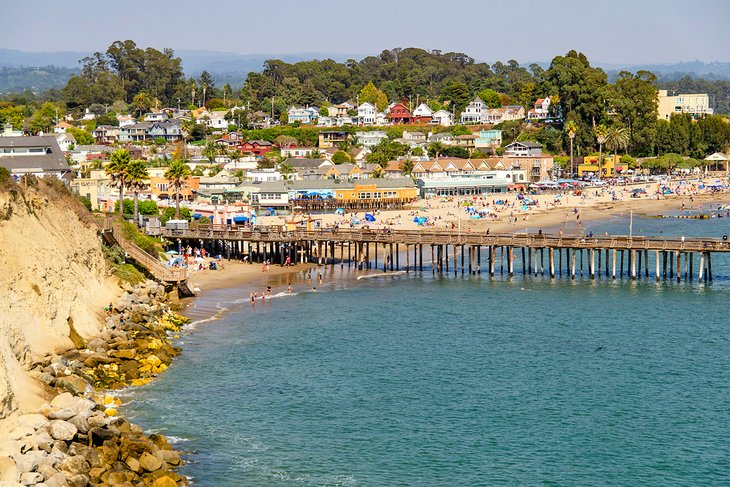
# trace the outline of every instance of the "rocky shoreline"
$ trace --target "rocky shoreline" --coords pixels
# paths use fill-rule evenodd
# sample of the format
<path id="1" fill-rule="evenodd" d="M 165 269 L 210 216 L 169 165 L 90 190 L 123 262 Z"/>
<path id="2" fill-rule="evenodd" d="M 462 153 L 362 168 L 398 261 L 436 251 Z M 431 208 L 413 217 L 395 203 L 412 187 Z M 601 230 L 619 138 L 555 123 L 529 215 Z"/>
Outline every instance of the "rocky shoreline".
<path id="1" fill-rule="evenodd" d="M 36 485 L 40 487 L 123 486 L 173 487 L 187 484 L 187 479 L 175 471 L 182 463 L 180 452 L 174 451 L 164 436 L 157 434 L 145 435 L 141 428 L 120 417 L 117 408 L 119 401 L 103 391 L 145 384 L 164 371 L 180 350 L 172 345 L 172 340 L 188 320 L 172 311 L 176 301 L 176 290 L 169 294 L 162 285 L 150 280 L 136 286 L 125 286 L 123 295 L 108 313 L 101 335 L 86 342 L 69 323 L 75 348 L 62 354 L 48 356 L 33 364 L 30 374 L 47 385 L 55 397 L 35 413 L 18 416 L 9 438 L 17 442 L 19 450 L 8 457 L 0 458 L 0 486 Z"/>

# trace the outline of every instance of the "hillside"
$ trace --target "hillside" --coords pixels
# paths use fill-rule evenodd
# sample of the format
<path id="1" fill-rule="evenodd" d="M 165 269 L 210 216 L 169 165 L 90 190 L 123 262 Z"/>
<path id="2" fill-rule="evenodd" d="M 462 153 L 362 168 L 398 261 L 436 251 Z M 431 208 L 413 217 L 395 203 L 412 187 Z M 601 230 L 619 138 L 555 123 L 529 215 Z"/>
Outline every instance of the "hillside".
<path id="1" fill-rule="evenodd" d="M 39 384 L 28 376 L 24 369 L 33 361 L 48 354 L 73 347 L 73 330 L 83 337 L 91 336 L 100 330 L 104 307 L 119 294 L 119 290 L 109 277 L 97 235 L 89 216 L 74 197 L 63 189 L 58 189 L 40 180 L 35 188 L 26 188 L 6 183 L 0 190 L 0 285 L 5 295 L 0 302 L 0 419 L 16 410 L 27 411 L 37 409 L 43 401 Z"/>

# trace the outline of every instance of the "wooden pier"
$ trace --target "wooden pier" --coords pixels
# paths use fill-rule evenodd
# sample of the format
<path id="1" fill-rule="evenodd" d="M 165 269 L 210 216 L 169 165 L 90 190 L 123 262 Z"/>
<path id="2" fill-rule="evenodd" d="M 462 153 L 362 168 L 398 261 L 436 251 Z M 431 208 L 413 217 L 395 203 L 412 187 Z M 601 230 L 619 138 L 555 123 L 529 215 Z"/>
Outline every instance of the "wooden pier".
<path id="1" fill-rule="evenodd" d="M 512 276 L 516 273 L 554 277 L 566 275 L 573 279 L 577 276 L 643 279 L 653 277 L 658 280 L 712 281 L 712 253 L 730 253 L 730 244 L 727 240 L 711 238 L 602 236 L 566 235 L 524 233 L 498 234 L 433 230 L 383 230 L 356 229 L 288 230 L 278 227 L 239 228 L 213 225 L 205 228 L 182 230 L 162 229 L 162 236 L 177 245 L 206 248 L 210 255 L 222 255 L 227 258 L 284 264 L 288 256 L 291 263 L 312 263 L 355 266 L 359 269 L 382 268 L 386 270 L 424 271 L 424 253 L 427 269 L 434 273 L 498 274 Z"/>

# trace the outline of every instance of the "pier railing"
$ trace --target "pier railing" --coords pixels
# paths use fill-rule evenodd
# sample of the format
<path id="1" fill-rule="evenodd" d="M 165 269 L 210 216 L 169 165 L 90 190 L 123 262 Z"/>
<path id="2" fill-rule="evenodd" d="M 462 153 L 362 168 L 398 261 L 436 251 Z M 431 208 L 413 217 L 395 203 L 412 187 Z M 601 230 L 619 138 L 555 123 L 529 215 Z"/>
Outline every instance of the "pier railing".
<path id="1" fill-rule="evenodd" d="M 184 239 L 265 242 L 285 242 L 308 241 L 377 243 L 386 243 L 416 245 L 454 245 L 503 246 L 537 248 L 571 248 L 637 250 L 719 252 L 730 252 L 730 241 L 718 238 L 673 237 L 610 235 L 597 236 L 526 233 L 491 234 L 486 232 L 460 232 L 452 230 L 399 230 L 377 229 L 347 229 L 289 230 L 279 226 L 238 228 L 225 225 L 211 225 L 204 228 L 181 230 L 162 229 L 162 236 L 169 239 Z"/>

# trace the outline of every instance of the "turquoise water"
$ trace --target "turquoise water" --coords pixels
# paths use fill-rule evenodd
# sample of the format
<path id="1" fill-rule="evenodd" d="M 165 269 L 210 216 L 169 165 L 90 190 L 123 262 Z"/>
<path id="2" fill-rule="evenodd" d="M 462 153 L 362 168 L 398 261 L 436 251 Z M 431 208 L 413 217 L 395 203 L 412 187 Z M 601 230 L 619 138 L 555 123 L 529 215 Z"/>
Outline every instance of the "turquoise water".
<path id="1" fill-rule="evenodd" d="M 354 271 L 327 270 L 319 293 L 307 292 L 307 282 L 295 281 L 296 295 L 277 298 L 253 307 L 239 299 L 249 290 L 213 290 L 198 302 L 198 314 L 208 313 L 216 306 L 228 308 L 219 320 L 199 324 L 182 337 L 184 352 L 157 381 L 131 392 L 125 411 L 144 427 L 174 436 L 178 448 L 194 452 L 182 472 L 202 486 L 560 485 L 729 485 L 730 479 L 730 338 L 727 315 L 729 261 L 718 258 L 714 263 L 715 282 L 711 285 L 596 280 L 552 280 L 541 278 L 438 277 L 428 273 L 356 280 Z M 634 228 L 640 233 L 660 224 L 667 231 L 693 235 L 695 221 L 637 220 Z M 627 222 L 620 220 L 593 225 L 593 231 L 616 231 Z M 722 232 L 724 222 L 710 221 L 700 231 Z"/>

